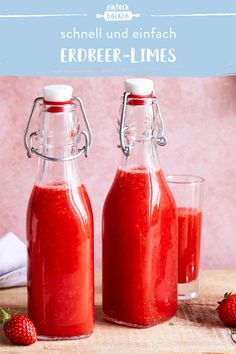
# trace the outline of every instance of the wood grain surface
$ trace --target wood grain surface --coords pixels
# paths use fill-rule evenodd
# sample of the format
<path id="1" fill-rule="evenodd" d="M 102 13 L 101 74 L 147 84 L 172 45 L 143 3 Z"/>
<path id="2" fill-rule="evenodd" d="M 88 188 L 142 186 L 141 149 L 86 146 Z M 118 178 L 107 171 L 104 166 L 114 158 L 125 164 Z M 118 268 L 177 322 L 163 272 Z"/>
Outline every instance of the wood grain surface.
<path id="1" fill-rule="evenodd" d="M 49 354 L 62 354 L 66 353 L 87 354 L 130 354 L 183 353 L 193 354 L 198 353 L 236 353 L 236 329 L 226 328 L 218 318 L 216 311 L 217 303 L 226 291 L 236 292 L 236 270 L 206 270 L 201 272 L 200 279 L 200 295 L 198 299 L 190 302 L 180 302 L 176 316 L 164 323 L 147 329 L 133 329 L 115 325 L 106 322 L 103 318 L 101 306 L 101 274 L 96 274 L 96 319 L 94 333 L 91 337 L 82 340 L 49 342 L 38 342 L 33 345 L 28 347 L 24 347 L 12 345 L 5 339 L 1 329 L 0 336 L 0 353 L 35 353 L 40 354 L 45 352 Z M 0 305 L 12 308 L 20 308 L 26 312 L 26 288 L 13 288 L 0 291 Z"/>

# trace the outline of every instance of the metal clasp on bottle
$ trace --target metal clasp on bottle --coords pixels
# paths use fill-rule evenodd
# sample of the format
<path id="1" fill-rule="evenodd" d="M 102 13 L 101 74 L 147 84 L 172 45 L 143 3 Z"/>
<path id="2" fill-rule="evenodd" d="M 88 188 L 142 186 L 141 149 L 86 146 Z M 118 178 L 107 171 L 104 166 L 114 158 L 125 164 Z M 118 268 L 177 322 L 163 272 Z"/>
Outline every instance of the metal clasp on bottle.
<path id="1" fill-rule="evenodd" d="M 28 133 L 33 114 L 39 102 L 44 100 L 44 98 L 42 97 L 35 98 L 32 108 L 27 125 L 25 130 L 24 137 L 24 145 L 26 149 L 27 153 L 27 155 L 30 159 L 33 153 L 46 160 L 53 161 L 67 161 L 72 160 L 78 157 L 83 154 L 87 157 L 88 151 L 92 144 L 92 134 L 90 126 L 83 106 L 82 102 L 80 98 L 76 96 L 72 96 L 72 102 L 76 100 L 79 104 L 85 124 L 87 131 L 84 131 L 80 132 L 80 136 L 84 136 L 85 142 L 84 146 L 81 146 L 83 147 L 77 149 L 77 153 L 72 155 L 68 157 L 52 157 L 41 154 L 37 149 L 33 147 L 32 142 L 34 137 L 38 135 L 37 131 L 32 133 L 28 135 Z"/>
<path id="2" fill-rule="evenodd" d="M 120 123 L 119 128 L 119 135 L 120 145 L 117 147 L 121 148 L 125 156 L 129 156 L 130 154 L 131 149 L 131 145 L 127 143 L 125 143 L 125 133 L 129 128 L 125 123 L 126 108 L 128 97 L 131 93 L 129 92 L 124 92 L 122 102 L 122 106 Z M 158 131 L 156 136 L 154 137 L 153 135 L 153 138 L 157 144 L 161 146 L 165 146 L 167 144 L 167 140 L 164 134 L 164 125 L 160 109 L 158 103 L 156 102 L 157 109 L 158 113 Z"/>

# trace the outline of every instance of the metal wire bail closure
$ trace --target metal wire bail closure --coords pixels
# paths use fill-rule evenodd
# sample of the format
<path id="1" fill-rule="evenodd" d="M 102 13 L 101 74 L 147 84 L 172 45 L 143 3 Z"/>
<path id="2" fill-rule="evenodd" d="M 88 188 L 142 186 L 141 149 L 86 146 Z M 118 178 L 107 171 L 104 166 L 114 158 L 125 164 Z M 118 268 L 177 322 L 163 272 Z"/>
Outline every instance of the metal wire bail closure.
<path id="1" fill-rule="evenodd" d="M 130 146 L 127 144 L 125 144 L 124 134 L 127 129 L 128 129 L 128 126 L 124 126 L 125 122 L 125 118 L 127 101 L 128 97 L 130 94 L 130 92 L 125 92 L 123 96 L 122 105 L 121 117 L 120 121 L 119 132 L 120 145 L 117 146 L 120 148 L 121 148 L 125 156 L 129 156 L 130 152 Z"/>
<path id="2" fill-rule="evenodd" d="M 121 148 L 125 156 L 129 156 L 131 149 L 131 148 L 129 144 L 125 144 L 125 133 L 128 129 L 128 125 L 125 125 L 125 120 L 126 108 L 128 97 L 131 93 L 132 92 L 124 92 L 122 102 L 122 107 L 120 123 L 119 129 L 119 133 L 120 145 L 117 147 Z M 152 138 L 154 138 L 156 143 L 161 146 L 165 146 L 167 144 L 167 140 L 164 134 L 164 125 L 160 109 L 158 103 L 156 102 L 158 121 L 158 129 L 157 136 Z"/>
<path id="3" fill-rule="evenodd" d="M 32 146 L 33 137 L 37 136 L 39 134 L 36 132 L 32 132 L 29 136 L 28 133 L 33 114 L 36 108 L 36 107 L 40 101 L 44 101 L 44 97 L 39 97 L 34 100 L 30 115 L 27 124 L 24 135 L 24 145 L 27 152 L 27 155 L 30 159 L 33 153 L 46 160 L 53 161 L 67 161 L 72 160 L 78 157 L 83 154 L 84 154 L 86 158 L 88 154 L 88 151 L 90 148 L 92 144 L 92 134 L 91 130 L 82 102 L 80 98 L 76 96 L 72 96 L 72 101 L 77 101 L 79 104 L 85 124 L 87 131 L 84 131 L 80 132 L 80 136 L 83 136 L 85 140 L 85 143 L 83 147 L 77 149 L 77 153 L 72 155 L 68 157 L 58 157 L 56 158 L 47 156 L 40 153 L 37 149 Z"/>
<path id="4" fill-rule="evenodd" d="M 161 146 L 165 146 L 167 144 L 167 140 L 164 134 L 164 123 L 162 118 L 162 114 L 161 113 L 160 108 L 157 101 L 156 100 L 156 105 L 158 114 L 157 115 L 158 125 L 158 129 L 157 136 L 155 138 L 157 144 Z"/>

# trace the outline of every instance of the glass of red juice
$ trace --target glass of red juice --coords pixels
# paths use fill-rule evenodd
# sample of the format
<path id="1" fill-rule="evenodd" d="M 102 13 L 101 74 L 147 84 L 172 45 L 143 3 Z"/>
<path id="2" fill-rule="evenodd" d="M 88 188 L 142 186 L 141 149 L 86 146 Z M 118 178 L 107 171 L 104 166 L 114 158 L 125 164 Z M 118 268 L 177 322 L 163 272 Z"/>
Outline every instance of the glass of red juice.
<path id="1" fill-rule="evenodd" d="M 200 249 L 201 241 L 202 219 L 202 209 L 204 186 L 205 181 L 202 177 L 191 175 L 170 175 L 165 177 L 176 202 L 178 222 L 178 300 L 186 300 L 194 298 L 198 296 L 198 279 L 200 264 Z"/>

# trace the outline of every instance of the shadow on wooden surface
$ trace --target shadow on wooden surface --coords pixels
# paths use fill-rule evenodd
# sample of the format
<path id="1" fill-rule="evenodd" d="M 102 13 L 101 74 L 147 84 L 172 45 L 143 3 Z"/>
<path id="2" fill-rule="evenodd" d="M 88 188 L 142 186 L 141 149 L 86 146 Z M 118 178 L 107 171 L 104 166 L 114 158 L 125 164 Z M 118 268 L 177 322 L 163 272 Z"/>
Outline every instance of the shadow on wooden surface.
<path id="1" fill-rule="evenodd" d="M 218 314 L 216 310 L 217 306 L 213 303 L 212 304 L 200 303 L 181 302 L 178 307 L 178 310 L 176 316 L 176 321 L 180 320 L 180 325 L 187 325 L 198 326 L 223 328 L 225 327 L 218 317 Z"/>
<path id="2" fill-rule="evenodd" d="M 100 305 L 95 305 L 95 322 L 98 323 L 100 324 L 98 325 L 107 325 L 108 322 L 104 319 L 102 308 L 103 307 L 99 304 Z"/>

